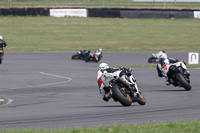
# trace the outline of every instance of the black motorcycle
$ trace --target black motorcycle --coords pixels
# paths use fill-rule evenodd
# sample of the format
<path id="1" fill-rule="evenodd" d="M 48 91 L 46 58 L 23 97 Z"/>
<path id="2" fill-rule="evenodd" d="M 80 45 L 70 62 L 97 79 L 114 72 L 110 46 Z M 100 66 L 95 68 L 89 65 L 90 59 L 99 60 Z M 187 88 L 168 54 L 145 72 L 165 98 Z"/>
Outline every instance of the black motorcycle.
<path id="1" fill-rule="evenodd" d="M 192 86 L 191 88 L 190 81 L 190 74 L 187 70 L 184 63 L 183 62 L 179 62 L 175 65 L 172 65 L 169 67 L 168 76 L 170 80 L 169 80 L 171 84 L 173 84 L 176 88 L 177 86 L 185 88 L 186 92 L 187 91 L 191 90 Z"/>
<path id="2" fill-rule="evenodd" d="M 102 57 L 102 53 L 99 55 L 98 56 L 95 52 L 94 54 L 92 53 L 91 53 L 86 57 L 85 62 L 94 61 L 95 62 L 99 62 L 103 56 Z"/>
<path id="3" fill-rule="evenodd" d="M 90 51 L 85 50 L 81 51 L 83 50 L 79 51 L 70 58 L 73 60 L 85 60 L 88 56 L 90 53 Z"/>
<path id="4" fill-rule="evenodd" d="M 152 53 L 152 55 L 153 56 L 149 57 L 148 62 L 151 63 L 156 63 L 160 60 L 156 57 L 156 53 Z"/>

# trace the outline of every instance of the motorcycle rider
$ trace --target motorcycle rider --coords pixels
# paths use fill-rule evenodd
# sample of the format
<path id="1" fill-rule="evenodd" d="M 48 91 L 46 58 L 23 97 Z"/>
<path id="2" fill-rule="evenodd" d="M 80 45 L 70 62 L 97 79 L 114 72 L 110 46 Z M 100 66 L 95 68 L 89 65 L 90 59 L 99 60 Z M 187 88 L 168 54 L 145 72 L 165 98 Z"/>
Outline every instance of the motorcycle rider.
<path id="1" fill-rule="evenodd" d="M 2 49 L 7 46 L 6 42 L 4 41 L 2 36 L 0 34 L 0 50 L 4 50 Z M 3 61 L 4 52 L 2 54 L 2 59 Z"/>
<path id="2" fill-rule="evenodd" d="M 94 56 L 96 61 L 100 60 L 100 59 L 102 56 L 102 49 L 100 47 L 96 52 L 95 50 Z"/>
<path id="3" fill-rule="evenodd" d="M 108 64 L 106 63 L 101 63 L 98 67 L 97 77 L 97 81 L 99 88 L 100 93 L 104 101 L 108 102 L 112 95 L 111 88 L 105 87 L 102 81 L 101 77 L 103 73 L 113 73 L 113 72 L 121 70 L 120 74 L 119 75 L 122 80 L 126 82 L 128 82 L 126 78 L 127 78 L 127 75 L 131 74 L 132 69 L 130 68 L 121 67 L 117 68 L 110 68 Z"/>
<path id="4" fill-rule="evenodd" d="M 3 48 L 7 46 L 6 42 L 4 41 L 2 36 L 0 34 L 0 49 L 3 50 Z"/>
<path id="5" fill-rule="evenodd" d="M 171 58 L 168 58 L 168 57 L 165 51 L 163 49 L 161 52 L 160 50 L 158 54 L 157 55 L 157 56 L 159 59 L 156 69 L 157 69 L 158 76 L 161 77 L 165 77 L 166 81 L 165 82 L 168 87 L 171 83 L 168 75 L 168 72 L 163 71 L 168 69 L 167 68 L 174 63 L 176 63 L 180 61 L 180 60 L 175 59 Z M 182 62 L 186 65 L 186 64 L 183 60 Z M 189 71 L 185 71 L 188 73 L 189 75 Z"/>

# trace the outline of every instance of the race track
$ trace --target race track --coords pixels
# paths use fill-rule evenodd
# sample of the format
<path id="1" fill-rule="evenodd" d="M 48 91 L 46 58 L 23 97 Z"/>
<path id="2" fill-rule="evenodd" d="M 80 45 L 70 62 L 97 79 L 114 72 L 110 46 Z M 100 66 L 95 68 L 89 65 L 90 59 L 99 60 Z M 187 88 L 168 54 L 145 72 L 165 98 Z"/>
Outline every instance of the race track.
<path id="1" fill-rule="evenodd" d="M 34 129 L 55 129 L 62 128 L 83 127 L 85 126 L 92 127 L 118 123 L 125 124 L 131 124 L 155 122 L 190 121 L 188 120 L 200 120 L 200 84 L 199 80 L 200 74 L 200 69 L 190 69 L 192 90 L 190 91 L 186 91 L 182 88 L 171 86 L 165 86 L 164 79 L 158 77 L 155 68 L 133 68 L 133 74 L 137 81 L 139 88 L 147 100 L 146 106 L 141 106 L 136 103 L 129 107 L 124 107 L 119 103 L 112 100 L 105 102 L 102 100 L 98 90 L 96 79 L 97 68 L 99 63 L 87 63 L 83 61 L 77 61 L 71 60 L 71 56 L 76 52 L 6 52 L 3 62 L 0 66 L 0 98 L 6 99 L 5 104 L 0 105 L 0 129 L 22 128 L 25 129 L 29 128 Z M 150 56 L 152 52 L 104 52 L 102 60 L 99 62 L 106 62 L 111 65 L 148 64 L 147 60 Z M 187 61 L 187 52 L 168 52 L 169 56 Z"/>

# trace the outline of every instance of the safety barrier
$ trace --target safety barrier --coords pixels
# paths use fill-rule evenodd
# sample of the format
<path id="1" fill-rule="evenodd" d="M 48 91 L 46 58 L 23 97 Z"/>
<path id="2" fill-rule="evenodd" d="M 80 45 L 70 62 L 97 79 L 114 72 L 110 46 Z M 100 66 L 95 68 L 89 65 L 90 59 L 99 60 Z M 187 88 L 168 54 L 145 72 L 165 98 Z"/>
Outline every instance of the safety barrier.
<path id="1" fill-rule="evenodd" d="M 0 15 L 6 16 L 10 15 L 17 16 L 49 16 L 49 9 L 39 8 L 10 8 L 8 9 L 0 9 Z"/>
<path id="2" fill-rule="evenodd" d="M 96 17 L 115 18 L 172 18 L 176 19 L 181 18 L 194 18 L 194 12 L 196 13 L 197 11 L 197 14 L 200 10 L 170 10 L 164 9 L 166 10 L 156 9 L 137 9 L 119 8 L 88 8 L 87 11 L 88 17 Z M 7 16 L 7 15 L 20 16 L 49 16 L 50 14 L 49 8 L 14 8 L 4 9 L 0 8 L 0 15 Z M 195 16 L 200 16 L 200 12 L 199 14 Z M 64 8 L 67 9 L 71 9 L 73 8 Z M 73 9 L 78 9 L 79 8 L 75 8 Z"/>

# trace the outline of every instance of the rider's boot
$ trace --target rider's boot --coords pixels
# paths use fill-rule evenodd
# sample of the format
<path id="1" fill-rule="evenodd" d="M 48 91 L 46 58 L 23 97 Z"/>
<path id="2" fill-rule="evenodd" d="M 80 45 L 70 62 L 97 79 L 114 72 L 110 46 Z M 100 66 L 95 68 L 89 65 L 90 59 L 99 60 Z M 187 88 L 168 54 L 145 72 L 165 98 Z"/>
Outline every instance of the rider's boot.
<path id="1" fill-rule="evenodd" d="M 166 80 L 165 83 L 168 87 L 170 84 L 169 80 Z"/>
<path id="2" fill-rule="evenodd" d="M 171 84 L 168 77 L 166 75 L 165 77 L 166 80 L 165 83 L 168 87 L 170 84 Z"/>
<path id="3" fill-rule="evenodd" d="M 112 95 L 112 94 L 110 87 L 108 90 L 105 90 L 106 95 L 105 93 L 103 100 L 107 102 L 108 102 Z"/>

